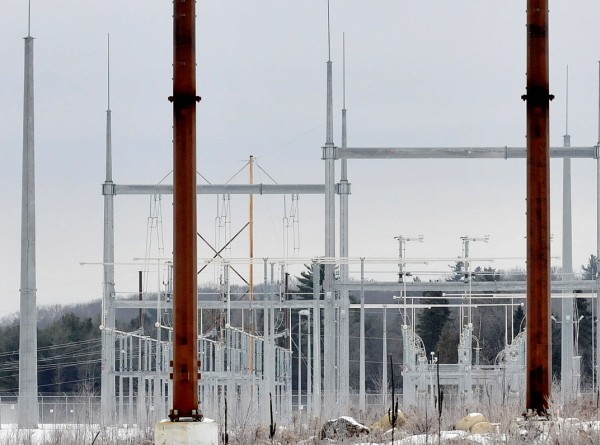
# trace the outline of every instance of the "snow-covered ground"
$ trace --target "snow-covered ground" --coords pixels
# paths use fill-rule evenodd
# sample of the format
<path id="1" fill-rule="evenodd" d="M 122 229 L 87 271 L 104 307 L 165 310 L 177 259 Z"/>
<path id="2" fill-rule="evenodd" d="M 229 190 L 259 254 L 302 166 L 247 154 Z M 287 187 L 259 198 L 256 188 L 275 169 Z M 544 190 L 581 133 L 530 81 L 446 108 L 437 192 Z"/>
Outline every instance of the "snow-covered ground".
<path id="1" fill-rule="evenodd" d="M 154 429 L 140 429 L 136 427 L 102 427 L 98 425 L 82 424 L 40 424 L 37 429 L 21 429 L 15 424 L 3 424 L 0 429 L 0 445 L 69 445 L 73 444 L 116 445 L 124 444 L 131 445 L 153 445 Z"/>
<path id="2" fill-rule="evenodd" d="M 483 433 L 459 430 L 440 431 L 439 437 L 434 427 L 426 434 L 411 434 L 404 428 L 397 429 L 392 443 L 390 430 L 352 438 L 326 439 L 319 441 L 318 434 L 309 434 L 305 428 L 301 428 L 297 431 L 289 428 L 278 428 L 272 444 L 279 445 L 298 444 L 302 445 L 315 444 L 332 445 L 337 443 L 363 445 L 388 445 L 463 444 L 475 445 L 518 444 L 561 444 L 580 445 L 592 443 L 600 443 L 600 420 L 584 421 L 573 418 L 557 418 L 553 420 L 534 420 L 514 419 L 505 424 L 493 424 L 491 431 Z M 73 445 L 78 444 L 109 445 L 154 445 L 154 427 L 139 428 L 135 426 L 123 427 L 103 427 L 92 424 L 40 424 L 37 429 L 19 429 L 16 424 L 3 424 L 0 429 L 0 445 Z M 229 445 L 262 445 L 271 443 L 261 427 L 247 435 L 231 431 Z M 474 417 L 474 412 L 464 418 Z M 348 420 L 356 421 L 348 416 Z"/>
<path id="3" fill-rule="evenodd" d="M 372 431 L 369 437 L 364 436 L 360 439 L 330 440 L 322 441 L 329 444 L 340 443 L 351 443 L 359 445 L 400 445 L 453 444 L 485 445 L 506 444 L 560 444 L 579 445 L 595 443 L 600 443 L 600 420 L 584 421 L 574 418 L 555 418 L 551 420 L 528 420 L 521 418 L 516 418 L 504 424 L 491 424 L 486 421 L 488 432 L 479 432 L 474 423 L 469 430 L 457 429 L 437 432 L 434 427 L 426 434 L 411 434 L 401 428 L 396 430 L 393 443 L 391 437 L 391 429 L 379 435 Z M 478 413 L 471 413 L 462 420 L 466 420 L 484 416 Z M 306 444 L 319 442 L 310 439 L 301 442 Z M 461 423 L 457 422 L 457 426 Z"/>

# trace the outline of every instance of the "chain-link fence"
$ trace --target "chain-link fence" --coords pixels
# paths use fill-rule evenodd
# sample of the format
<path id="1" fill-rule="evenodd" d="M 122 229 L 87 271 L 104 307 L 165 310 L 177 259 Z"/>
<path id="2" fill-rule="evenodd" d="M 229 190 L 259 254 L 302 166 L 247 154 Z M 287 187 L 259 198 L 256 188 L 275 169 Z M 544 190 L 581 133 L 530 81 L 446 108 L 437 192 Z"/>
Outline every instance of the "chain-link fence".
<path id="1" fill-rule="evenodd" d="M 40 424 L 101 424 L 101 397 L 94 395 L 85 395 L 63 394 L 61 395 L 39 395 L 38 399 L 39 419 Z M 160 420 L 156 418 L 154 406 L 147 404 L 145 400 L 140 404 L 136 397 L 128 397 L 121 401 L 117 399 L 112 407 L 115 421 L 122 426 L 131 425 L 145 426 Z M 18 423 L 18 395 L 0 395 L 0 428 L 6 425 Z"/>

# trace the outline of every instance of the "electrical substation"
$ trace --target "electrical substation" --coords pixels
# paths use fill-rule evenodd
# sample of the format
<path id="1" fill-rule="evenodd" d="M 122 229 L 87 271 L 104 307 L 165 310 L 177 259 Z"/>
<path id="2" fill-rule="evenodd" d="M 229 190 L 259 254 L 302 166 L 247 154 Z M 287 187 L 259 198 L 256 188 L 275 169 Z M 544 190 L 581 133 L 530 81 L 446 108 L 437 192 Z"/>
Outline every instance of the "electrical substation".
<path id="1" fill-rule="evenodd" d="M 390 402 L 386 317 L 393 312 L 401 319 L 402 356 L 393 358 L 401 364 L 402 374 L 395 377 L 404 410 L 433 410 L 439 385 L 445 387 L 450 401 L 467 404 L 487 398 L 499 403 L 523 404 L 526 396 L 527 330 L 513 325 L 513 312 L 528 301 L 527 281 L 474 281 L 476 267 L 488 264 L 489 259 L 471 255 L 473 243 L 494 242 L 487 237 L 461 236 L 462 253 L 456 258 L 414 258 L 407 254 L 408 242 L 424 242 L 423 237 L 410 234 L 397 235 L 398 257 L 388 258 L 352 257 L 349 252 L 351 185 L 347 164 L 376 159 L 400 163 L 408 159 L 452 159 L 467 163 L 475 159 L 494 159 L 498 162 L 524 162 L 528 153 L 526 147 L 354 147 L 348 144 L 344 87 L 341 141 L 336 145 L 333 132 L 333 65 L 330 52 L 327 62 L 326 133 L 322 148 L 323 182 L 315 184 L 265 184 L 253 182 L 254 158 L 249 159 L 250 183 L 192 185 L 197 194 L 214 195 L 224 207 L 232 195 L 249 201 L 249 220 L 237 234 L 226 233 L 220 245 L 214 247 L 199 234 L 215 255 L 198 259 L 197 277 L 208 267 L 219 280 L 219 297 L 207 300 L 197 293 L 196 327 L 198 370 L 198 401 L 203 416 L 214 419 L 248 419 L 256 423 L 268 423 L 270 402 L 278 425 L 290 424 L 294 416 L 330 418 L 346 414 L 351 407 L 364 411 L 376 405 L 380 410 Z M 103 424 L 153 424 L 163 418 L 179 416 L 174 411 L 174 325 L 178 323 L 174 313 L 176 258 L 144 258 L 156 265 L 162 290 L 153 295 L 144 294 L 141 276 L 139 296 L 121 293 L 115 276 L 120 264 L 115 263 L 115 201 L 144 196 L 158 202 L 175 191 L 169 184 L 130 185 L 113 179 L 113 150 L 110 102 L 106 114 L 106 174 L 102 189 L 104 205 L 101 396 L 99 414 Z M 592 314 L 600 313 L 599 280 L 576 280 L 572 262 L 571 197 L 570 160 L 575 158 L 597 163 L 597 233 L 600 241 L 600 144 L 571 147 L 569 134 L 564 136 L 564 146 L 549 148 L 549 156 L 563 161 L 563 190 L 562 275 L 551 283 L 551 297 L 560 302 L 562 397 L 566 400 L 578 397 L 582 390 L 577 340 L 576 297 L 592 300 Z M 255 258 L 251 247 L 247 258 L 230 258 L 226 247 L 244 232 L 252 246 L 254 201 L 264 195 L 289 196 L 293 207 L 306 195 L 322 195 L 325 211 L 323 224 L 325 256 Z M 415 327 L 420 313 L 437 305 L 422 299 L 423 292 L 438 293 L 445 301 L 438 306 L 454 307 L 458 314 L 458 363 L 438 363 L 437 351 L 427 350 Z M 475 315 L 486 306 L 505 310 L 504 348 L 492 364 L 480 361 L 482 347 L 474 328 Z M 374 309 L 383 320 L 380 394 L 367 393 L 365 363 L 365 311 Z M 461 281 L 417 281 L 410 278 L 424 262 L 443 265 L 458 261 L 464 265 Z M 34 376 L 24 374 L 19 399 L 20 425 L 38 424 Z M 298 297 L 289 285 L 290 267 L 309 266 L 312 278 L 312 294 Z M 350 336 L 359 337 L 357 388 L 350 383 Z M 130 331 L 117 328 L 119 311 L 139 311 L 140 326 Z M 600 342 L 594 344 L 593 391 L 599 389 Z M 367 292 L 385 292 L 395 295 L 387 303 L 366 302 Z M 21 314 L 25 323 L 35 307 L 35 295 L 22 299 Z M 381 281 L 372 270 L 397 268 L 397 281 Z M 31 222 L 23 231 L 23 248 L 35 248 Z M 24 147 L 33 146 L 33 109 L 25 107 L 25 116 L 32 123 Z M 285 215 L 284 236 L 297 229 L 293 212 Z M 29 193 L 33 193 L 33 152 L 24 169 L 24 177 L 31 181 Z M 26 38 L 26 66 L 33 64 L 32 39 Z M 35 288 L 35 270 L 21 287 L 23 293 Z M 21 346 L 21 360 L 28 360 L 37 350 Z M 351 332 L 351 314 L 357 314 L 359 330 Z M 22 345 L 35 346 L 32 339 L 22 330 Z M 154 326 L 143 326 L 144 314 L 156 321 Z M 26 92 L 25 104 L 33 103 L 32 89 Z M 22 365 L 21 370 L 36 370 L 34 364 Z M 600 258 L 600 243 L 595 250 Z M 192 409 L 191 416 L 201 415 Z"/>

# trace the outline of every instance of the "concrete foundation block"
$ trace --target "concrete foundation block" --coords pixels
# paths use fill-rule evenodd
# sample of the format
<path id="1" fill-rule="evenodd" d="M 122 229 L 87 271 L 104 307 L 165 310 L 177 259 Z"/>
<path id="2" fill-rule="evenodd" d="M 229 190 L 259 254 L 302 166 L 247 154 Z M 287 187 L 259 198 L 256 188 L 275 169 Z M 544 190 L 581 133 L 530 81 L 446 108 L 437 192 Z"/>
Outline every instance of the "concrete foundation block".
<path id="1" fill-rule="evenodd" d="M 213 420 L 205 418 L 202 422 L 185 421 L 171 422 L 169 419 L 160 421 L 156 426 L 155 431 L 155 445 L 218 445 L 218 424 Z"/>

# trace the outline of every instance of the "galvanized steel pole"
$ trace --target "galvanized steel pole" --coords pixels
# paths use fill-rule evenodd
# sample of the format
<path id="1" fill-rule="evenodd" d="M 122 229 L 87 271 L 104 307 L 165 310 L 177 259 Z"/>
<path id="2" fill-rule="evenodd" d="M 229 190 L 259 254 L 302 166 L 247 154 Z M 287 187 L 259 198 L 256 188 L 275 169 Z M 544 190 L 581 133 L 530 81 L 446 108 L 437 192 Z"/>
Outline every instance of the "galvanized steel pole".
<path id="1" fill-rule="evenodd" d="M 302 403 L 302 399 L 301 396 L 302 392 L 301 390 L 302 386 L 301 357 L 301 312 L 299 309 L 298 314 L 298 354 L 297 363 L 298 367 L 297 378 L 297 392 L 298 396 L 297 401 L 298 399 L 297 405 L 299 414 L 301 414 L 300 411 Z"/>
<path id="2" fill-rule="evenodd" d="M 37 340 L 36 274 L 35 212 L 35 180 L 34 157 L 34 94 L 33 71 L 33 38 L 29 34 L 25 39 L 24 92 L 22 192 L 21 239 L 20 307 L 19 377 L 18 414 L 18 424 L 20 428 L 38 428 L 38 419 Z"/>
<path id="3" fill-rule="evenodd" d="M 360 316 L 359 351 L 359 408 L 363 413 L 366 408 L 366 382 L 365 359 L 365 303 L 364 280 L 364 258 L 361 258 L 360 267 Z"/>
<path id="4" fill-rule="evenodd" d="M 550 277 L 549 152 L 549 102 L 552 98 L 549 93 L 548 46 L 548 0 L 528 0 L 527 9 L 527 93 L 523 98 L 527 103 L 527 308 L 527 385 L 526 408 L 535 414 L 546 415 L 551 395 Z"/>
<path id="5" fill-rule="evenodd" d="M 563 403 L 567 403 L 577 396 L 576 392 L 578 376 L 573 370 L 575 352 L 574 333 L 575 322 L 574 317 L 574 310 L 575 300 L 572 289 L 568 289 L 564 292 L 569 296 L 561 299 L 561 390 Z M 572 248 L 572 222 L 571 199 L 571 158 L 563 158 L 563 201 L 562 254 L 562 280 L 573 281 Z M 567 111 L 566 133 L 563 137 L 563 144 L 565 148 L 570 147 L 570 136 L 568 132 L 568 108 Z M 568 106 L 568 67 L 567 69 L 567 108 Z"/>
<path id="6" fill-rule="evenodd" d="M 108 57 L 107 71 L 108 85 L 106 120 L 106 172 L 105 181 L 102 187 L 102 193 L 104 197 L 103 250 L 103 293 L 101 322 L 103 326 L 101 337 L 102 341 L 101 364 L 101 422 L 105 425 L 112 424 L 115 418 L 113 408 L 115 397 L 115 377 L 113 373 L 115 369 L 115 339 L 114 335 L 115 321 L 115 312 L 114 303 L 115 293 L 114 260 L 114 201 L 115 187 L 112 176 L 112 142 L 110 96 L 110 41 L 108 37 L 107 47 Z"/>
<path id="7" fill-rule="evenodd" d="M 339 360 L 340 366 L 339 376 L 340 374 L 339 396 L 338 403 L 342 406 L 347 406 L 349 402 L 349 366 L 342 366 L 340 364 L 349 363 L 349 292 L 343 289 L 340 293 L 340 356 Z M 340 245 L 339 250 L 341 259 L 349 257 L 349 219 L 348 200 L 350 192 L 350 184 L 347 177 L 347 159 L 341 160 L 341 175 L 338 190 L 340 197 L 340 233 L 339 237 Z M 343 42 L 343 94 L 341 150 L 347 147 L 347 129 L 345 97 L 345 36 Z M 340 264 L 340 278 L 346 281 L 349 277 L 349 267 L 347 262 L 342 260 Z"/>
<path id="8" fill-rule="evenodd" d="M 336 368 L 337 364 L 335 347 L 336 343 L 335 315 L 336 299 L 334 285 L 335 265 L 325 262 L 324 269 L 324 291 L 325 297 L 324 350 L 324 364 L 323 377 L 324 403 L 329 415 L 337 415 L 338 409 L 336 404 L 337 382 Z M 327 96 L 326 119 L 326 142 L 323 148 L 323 159 L 325 163 L 325 256 L 329 258 L 335 258 L 335 147 L 333 141 L 333 116 L 332 93 L 332 64 L 329 51 L 329 57 L 327 63 Z M 329 2 L 328 4 L 328 34 L 329 32 Z"/>
<path id="9" fill-rule="evenodd" d="M 598 138 L 596 146 L 596 172 L 597 176 L 596 181 L 596 230 L 597 234 L 596 247 L 596 274 L 593 278 L 596 282 L 596 314 L 600 313 L 600 231 L 600 61 L 599 61 L 598 84 Z M 593 382 L 595 391 L 600 388 L 600 376 L 597 368 L 594 366 L 594 377 Z M 595 360 L 596 367 L 600 363 L 600 342 L 596 342 Z"/>
<path id="10" fill-rule="evenodd" d="M 200 99 L 196 94 L 195 21 L 195 0 L 174 0 L 174 51 L 173 74 L 173 95 L 169 99 L 173 104 L 174 140 L 173 163 L 174 193 L 174 344 L 172 377 L 173 381 L 173 406 L 169 416 L 172 421 L 185 417 L 201 421 L 202 416 L 199 410 L 198 388 L 199 368 L 197 346 L 197 255 L 196 174 L 196 104 Z"/>
<path id="11" fill-rule="evenodd" d="M 319 300 L 321 291 L 319 283 L 320 271 L 320 264 L 313 262 L 311 267 L 313 276 L 313 305 L 314 303 L 313 320 L 314 329 L 313 338 L 314 355 L 313 368 L 313 377 L 314 381 L 313 386 L 314 390 L 313 401 L 313 415 L 317 417 L 321 416 L 322 398 L 322 362 L 321 357 L 322 353 L 321 344 L 321 312 Z"/>
<path id="12" fill-rule="evenodd" d="M 383 327 L 382 350 L 382 403 L 384 407 L 387 406 L 388 377 L 387 370 L 386 361 L 387 353 L 387 305 L 383 305 Z"/>

